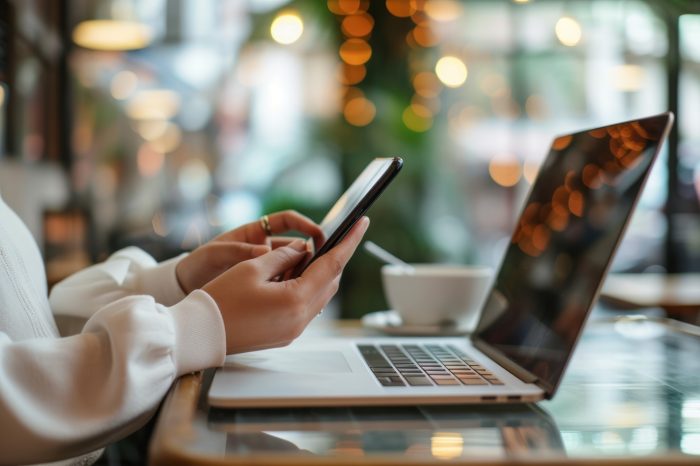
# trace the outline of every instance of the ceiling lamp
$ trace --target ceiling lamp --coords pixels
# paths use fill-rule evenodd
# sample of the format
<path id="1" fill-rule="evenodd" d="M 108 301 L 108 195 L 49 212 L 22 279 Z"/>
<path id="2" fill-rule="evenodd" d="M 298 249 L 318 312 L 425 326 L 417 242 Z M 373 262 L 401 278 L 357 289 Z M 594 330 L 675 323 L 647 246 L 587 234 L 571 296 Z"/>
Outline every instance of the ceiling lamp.
<path id="1" fill-rule="evenodd" d="M 153 33 L 150 27 L 143 23 L 134 21 L 107 19 L 99 20 L 88 20 L 80 22 L 74 29 L 72 37 L 75 44 L 81 47 L 89 49 L 105 51 L 124 51 L 144 48 L 149 45 L 153 37 Z"/>

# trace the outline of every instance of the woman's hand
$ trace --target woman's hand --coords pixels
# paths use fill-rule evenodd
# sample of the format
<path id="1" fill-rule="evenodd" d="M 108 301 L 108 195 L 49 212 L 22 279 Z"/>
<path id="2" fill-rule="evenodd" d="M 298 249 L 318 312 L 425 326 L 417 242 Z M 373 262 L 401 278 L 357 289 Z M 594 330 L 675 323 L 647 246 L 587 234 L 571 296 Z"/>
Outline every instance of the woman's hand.
<path id="1" fill-rule="evenodd" d="M 176 267 L 176 276 L 183 291 L 187 294 L 194 290 L 202 287 L 207 283 L 238 263 L 261 256 L 273 249 L 290 243 L 293 239 L 282 237 L 269 237 L 259 221 L 249 223 L 220 235 L 196 249 L 178 263 Z M 288 210 L 268 215 L 269 224 L 272 234 L 276 234 L 296 231 L 313 238 L 318 245 L 323 239 L 323 233 L 319 226 L 311 220 L 295 211 Z"/>
<path id="2" fill-rule="evenodd" d="M 341 273 L 357 247 L 369 225 L 369 218 L 363 217 L 339 244 L 311 264 L 300 277 L 282 282 L 275 279 L 296 266 L 308 254 L 304 241 L 298 240 L 256 258 L 239 263 L 207 284 L 202 288 L 218 303 L 225 325 L 228 354 L 287 345 L 303 332 L 306 326 L 323 308 L 337 292 Z"/>

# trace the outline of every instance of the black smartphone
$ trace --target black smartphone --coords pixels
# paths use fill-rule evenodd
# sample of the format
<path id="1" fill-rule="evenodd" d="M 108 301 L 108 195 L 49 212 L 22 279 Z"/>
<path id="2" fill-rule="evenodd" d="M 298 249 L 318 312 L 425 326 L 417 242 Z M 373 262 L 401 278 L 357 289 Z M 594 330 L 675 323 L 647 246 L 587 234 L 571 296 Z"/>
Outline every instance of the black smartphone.
<path id="1" fill-rule="evenodd" d="M 320 226 L 324 233 L 325 240 L 308 259 L 296 267 L 291 277 L 297 277 L 316 259 L 327 252 L 340 242 L 356 222 L 360 219 L 393 179 L 402 167 L 404 161 L 399 157 L 387 157 L 373 159 L 344 193 L 336 202 L 323 219 Z"/>

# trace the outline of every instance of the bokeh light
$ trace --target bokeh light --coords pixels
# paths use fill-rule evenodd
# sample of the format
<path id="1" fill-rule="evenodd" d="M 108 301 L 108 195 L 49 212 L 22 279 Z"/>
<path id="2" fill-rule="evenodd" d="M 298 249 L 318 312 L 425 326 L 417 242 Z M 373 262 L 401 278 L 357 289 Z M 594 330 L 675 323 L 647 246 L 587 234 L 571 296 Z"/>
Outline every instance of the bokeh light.
<path id="1" fill-rule="evenodd" d="M 166 120 L 171 118 L 179 112 L 181 101 L 180 96 L 175 92 L 171 90 L 161 89 L 150 89 L 138 92 L 127 104 L 126 111 L 129 117 L 135 120 Z"/>
<path id="2" fill-rule="evenodd" d="M 147 25 L 142 23 L 131 21 L 105 20 L 88 20 L 80 23 L 74 28 L 72 36 L 74 43 L 81 47 L 89 49 L 105 51 L 122 51 L 140 49 L 149 45 L 152 39 L 152 33 L 151 28 Z"/>
<path id="3" fill-rule="evenodd" d="M 110 86 L 110 91 L 113 98 L 119 100 L 126 100 L 134 93 L 138 85 L 138 78 L 134 72 L 127 70 L 123 70 L 115 75 L 112 80 Z"/>
<path id="4" fill-rule="evenodd" d="M 424 11 L 428 17 L 435 21 L 442 22 L 447 22 L 455 20 L 461 16 L 463 8 L 459 2 L 455 0 L 432 0 L 425 2 Z"/>
<path id="5" fill-rule="evenodd" d="M 427 72 L 421 72 L 415 75 L 413 79 L 413 85 L 417 94 L 423 97 L 430 98 L 436 97 L 440 93 L 441 89 L 440 81 L 434 73 L 425 71 Z"/>
<path id="6" fill-rule="evenodd" d="M 417 10 L 417 0 L 386 0 L 386 6 L 388 11 L 393 15 L 399 17 L 409 17 L 414 14 Z"/>
<path id="7" fill-rule="evenodd" d="M 284 45 L 288 45 L 294 43 L 302 36 L 304 28 L 303 22 L 301 18 L 297 13 L 280 13 L 273 21 L 270 28 L 271 37 L 277 42 Z"/>
<path id="8" fill-rule="evenodd" d="M 435 71 L 437 76 L 442 83 L 449 87 L 455 88 L 461 86 L 466 81 L 468 74 L 467 68 L 463 61 L 456 57 L 452 56 L 446 56 L 439 59 L 435 67 Z"/>
<path id="9" fill-rule="evenodd" d="M 367 71 L 365 65 L 350 65 L 346 63 L 342 63 L 340 66 L 339 75 L 339 80 L 342 84 L 349 85 L 354 85 L 359 83 L 365 78 Z"/>
<path id="10" fill-rule="evenodd" d="M 349 37 L 364 37 L 370 34 L 374 26 L 374 19 L 368 13 L 358 13 L 360 14 L 347 15 L 343 20 L 341 24 L 341 28 L 344 34 Z"/>
<path id="11" fill-rule="evenodd" d="M 354 14 L 358 12 L 363 6 L 361 0 L 328 0 L 327 5 L 328 9 L 335 14 L 340 15 L 345 15 Z"/>
<path id="12" fill-rule="evenodd" d="M 489 173 L 494 182 L 503 187 L 511 187 L 516 185 L 520 181 L 522 174 L 521 166 L 514 157 L 506 157 L 508 158 L 498 157 L 491 160 L 489 164 Z"/>
<path id="13" fill-rule="evenodd" d="M 563 45 L 571 47 L 576 46 L 580 41 L 582 37 L 582 32 L 581 27 L 576 20 L 565 15 L 558 20 L 555 26 L 555 33 L 558 39 Z"/>
<path id="14" fill-rule="evenodd" d="M 349 39 L 342 44 L 339 51 L 339 55 L 344 62 L 353 65 L 362 65 L 368 61 L 372 55 L 372 50 L 369 44 L 365 40 L 354 38 L 353 39 Z"/>
<path id="15" fill-rule="evenodd" d="M 433 114 L 428 107 L 418 104 L 412 104 L 403 111 L 402 120 L 407 128 L 415 132 L 424 132 L 430 129 L 433 123 Z"/>
<path id="16" fill-rule="evenodd" d="M 366 126 L 372 122 L 376 114 L 376 107 L 370 100 L 363 96 L 359 95 L 348 100 L 344 107 L 343 112 L 344 117 L 348 123 L 354 126 L 361 127 Z"/>

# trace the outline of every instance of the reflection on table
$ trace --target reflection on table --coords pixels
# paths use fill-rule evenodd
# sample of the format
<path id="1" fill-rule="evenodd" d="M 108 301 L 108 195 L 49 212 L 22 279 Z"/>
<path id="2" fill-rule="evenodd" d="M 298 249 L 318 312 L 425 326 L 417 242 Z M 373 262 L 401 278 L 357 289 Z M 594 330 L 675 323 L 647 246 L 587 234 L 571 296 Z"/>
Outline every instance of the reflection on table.
<path id="1" fill-rule="evenodd" d="M 483 457 L 488 458 L 501 458 L 525 453 L 541 455 L 563 454 L 563 448 L 558 430 L 549 415 L 533 406 L 519 405 L 509 408 L 498 406 L 431 406 L 396 408 L 325 408 L 281 410 L 210 410 L 208 418 L 210 429 L 226 431 L 226 453 L 230 455 L 283 453 L 284 454 L 334 456 L 394 455 L 448 459 Z"/>
<path id="2" fill-rule="evenodd" d="M 264 464 L 379 464 L 398 463 L 425 464 L 450 459 L 458 462 L 500 464 L 549 460 L 582 462 L 603 460 L 616 464 L 645 460 L 654 464 L 700 464 L 700 332 L 697 327 L 661 319 L 625 317 L 608 320 L 598 315 L 589 323 L 555 399 L 536 404 L 435 406 L 370 408 L 249 409 L 243 410 L 209 409 L 206 403 L 206 390 L 211 374 L 207 372 L 182 379 L 172 392 L 162 411 L 152 443 L 151 458 L 153 464 L 249 463 Z"/>

